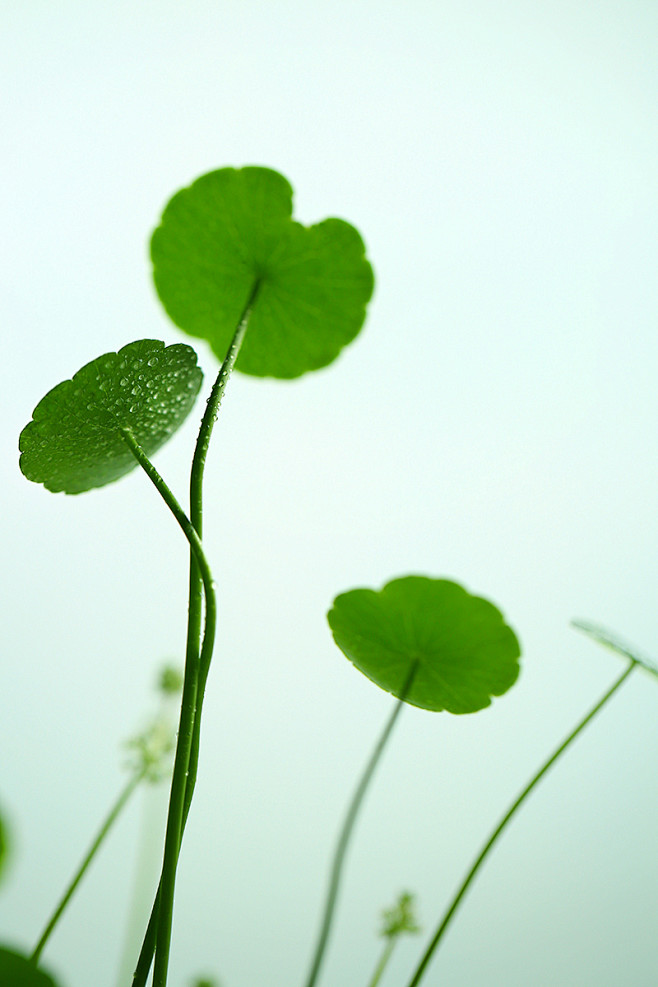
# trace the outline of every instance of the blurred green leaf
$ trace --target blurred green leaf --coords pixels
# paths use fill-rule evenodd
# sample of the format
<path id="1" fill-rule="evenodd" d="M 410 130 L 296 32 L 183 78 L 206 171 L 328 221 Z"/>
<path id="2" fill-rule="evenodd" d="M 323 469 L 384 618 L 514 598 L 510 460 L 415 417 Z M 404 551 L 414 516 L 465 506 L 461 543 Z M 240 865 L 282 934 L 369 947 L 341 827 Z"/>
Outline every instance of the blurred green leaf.
<path id="1" fill-rule="evenodd" d="M 415 911 L 415 896 L 406 891 L 399 895 L 394 908 L 383 910 L 382 915 L 382 924 L 380 935 L 391 940 L 403 934 L 417 934 L 422 931 L 416 920 Z"/>
<path id="2" fill-rule="evenodd" d="M 188 334 L 206 339 L 219 359 L 223 361 L 237 324 L 257 280 L 261 285 L 235 368 L 249 375 L 292 378 L 329 364 L 359 332 L 373 288 L 373 276 L 360 235 L 349 223 L 332 218 L 307 228 L 292 220 L 292 188 L 284 177 L 272 170 L 256 166 L 239 169 L 225 168 L 205 174 L 170 200 L 152 237 L 151 250 L 156 290 L 171 320 Z"/>
<path id="3" fill-rule="evenodd" d="M 399 697 L 413 664 L 418 666 L 405 701 L 413 705 L 435 711 L 445 710 L 458 714 L 474 712 L 489 705 L 492 696 L 499 696 L 510 688 L 518 676 L 520 649 L 516 636 L 493 603 L 472 595 L 455 582 L 421 576 L 408 576 L 391 581 L 380 590 L 358 589 L 339 595 L 328 615 L 328 621 L 337 645 L 359 670 L 383 689 Z"/>
<path id="4" fill-rule="evenodd" d="M 58 987 L 55 981 L 47 974 L 33 965 L 28 957 L 0 945 L 0 987 Z"/>
<path id="5" fill-rule="evenodd" d="M 7 828 L 1 814 L 0 817 L 0 879 L 2 878 L 4 871 L 8 850 Z"/>
<path id="6" fill-rule="evenodd" d="M 165 665 L 160 672 L 158 682 L 158 690 L 165 695 L 176 695 L 182 692 L 184 679 L 183 671 L 179 667 L 172 665 Z"/>
<path id="7" fill-rule="evenodd" d="M 572 626 L 581 631 L 598 643 L 619 655 L 627 658 L 639 665 L 654 676 L 658 677 L 658 666 L 649 658 L 639 653 L 637 649 L 623 641 L 612 632 L 603 627 L 584 620 L 572 620 Z"/>
<path id="8" fill-rule="evenodd" d="M 28 479 L 43 484 L 49 491 L 76 494 L 114 481 L 136 467 L 137 462 L 121 437 L 120 428 L 129 428 L 149 456 L 167 441 L 189 414 L 204 378 L 192 348 L 183 344 L 168 346 L 158 340 L 141 340 L 129 344 L 116 353 L 108 353 L 87 364 L 70 379 L 62 382 L 45 395 L 34 410 L 33 419 L 22 431 L 19 442 L 21 470 Z"/>

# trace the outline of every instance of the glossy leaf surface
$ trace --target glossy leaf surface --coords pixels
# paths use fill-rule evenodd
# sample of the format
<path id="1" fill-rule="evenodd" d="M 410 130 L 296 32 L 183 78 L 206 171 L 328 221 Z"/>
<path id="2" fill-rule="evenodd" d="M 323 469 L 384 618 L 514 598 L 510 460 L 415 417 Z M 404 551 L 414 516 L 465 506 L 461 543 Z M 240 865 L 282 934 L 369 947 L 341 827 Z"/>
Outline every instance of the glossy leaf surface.
<path id="1" fill-rule="evenodd" d="M 5 987 L 58 987 L 55 981 L 47 974 L 33 965 L 26 956 L 4 947 L 0 946 L 0 986 Z"/>
<path id="2" fill-rule="evenodd" d="M 383 689 L 399 697 L 412 665 L 418 663 L 406 701 L 413 705 L 435 711 L 445 710 L 457 714 L 474 712 L 489 705 L 492 697 L 501 695 L 511 687 L 518 676 L 520 649 L 518 640 L 498 609 L 488 601 L 472 595 L 455 582 L 421 576 L 408 576 L 391 581 L 380 590 L 358 589 L 339 595 L 328 615 L 328 621 L 338 646 L 360 671 Z"/>
<path id="3" fill-rule="evenodd" d="M 191 410 L 203 378 L 193 348 L 183 344 L 168 346 L 158 340 L 141 340 L 129 344 L 116 353 L 108 353 L 86 365 L 69 380 L 62 382 L 45 395 L 34 410 L 33 419 L 20 434 L 19 447 L 21 451 L 20 468 L 26 477 L 54 492 L 79 493 L 115 481 L 138 465 L 121 436 L 121 428 L 129 428 L 150 457 L 176 431 Z"/>
<path id="4" fill-rule="evenodd" d="M 373 276 L 360 235 L 351 225 L 339 219 L 329 219 L 307 228 L 292 220 L 292 188 L 284 177 L 268 168 L 246 167 L 241 169 L 225 168 L 205 174 L 170 200 L 152 237 L 151 250 L 156 290 L 169 316 L 184 332 L 206 339 L 219 359 L 223 360 L 237 324 L 257 280 L 261 283 L 236 368 L 250 375 L 292 378 L 329 364 L 359 332 L 373 288 Z"/>

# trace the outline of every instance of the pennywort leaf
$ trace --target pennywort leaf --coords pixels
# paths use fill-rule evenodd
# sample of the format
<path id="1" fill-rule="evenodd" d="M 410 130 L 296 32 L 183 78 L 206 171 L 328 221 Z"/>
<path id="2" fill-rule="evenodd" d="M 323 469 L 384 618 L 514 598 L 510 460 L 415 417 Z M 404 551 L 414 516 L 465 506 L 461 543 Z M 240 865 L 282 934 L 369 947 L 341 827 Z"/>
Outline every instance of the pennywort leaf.
<path id="1" fill-rule="evenodd" d="M 380 590 L 358 589 L 339 595 L 328 615 L 328 621 L 337 645 L 359 670 L 383 689 L 399 697 L 412 665 L 416 664 L 416 672 L 405 699 L 412 705 L 435 711 L 445 710 L 458 714 L 474 712 L 489 705 L 493 696 L 500 696 L 512 686 L 518 676 L 520 648 L 517 638 L 497 608 L 487 600 L 472 595 L 455 582 L 414 575 L 392 580 Z"/>
<path id="2" fill-rule="evenodd" d="M 617 635 L 601 626 L 585 620 L 572 620 L 572 626 L 581 631 L 593 640 L 617 654 L 630 660 L 644 669 L 654 676 L 658 677 L 658 665 L 649 658 L 643 655 L 634 647 L 621 640 Z"/>
<path id="3" fill-rule="evenodd" d="M 19 442 L 21 470 L 28 479 L 43 484 L 49 491 L 75 494 L 113 482 L 137 466 L 136 460 L 122 438 L 121 430 L 128 428 L 150 457 L 181 425 L 190 411 L 200 388 L 203 376 L 193 349 L 183 343 L 166 346 L 158 340 L 141 340 L 129 344 L 117 352 L 108 353 L 87 364 L 70 379 L 62 382 L 45 395 L 33 411 L 33 419 L 22 431 Z"/>
<path id="4" fill-rule="evenodd" d="M 4 987 L 57 987 L 55 981 L 47 974 L 33 964 L 28 957 L 0 945 L 0 984 Z"/>
<path id="5" fill-rule="evenodd" d="M 224 357 L 245 304 L 258 282 L 258 291 L 247 332 L 235 368 L 250 375 L 293 378 L 331 363 L 360 330 L 373 288 L 373 275 L 362 239 L 354 227 L 340 219 L 328 219 L 306 228 L 292 219 L 292 188 L 285 178 L 273 170 L 258 166 L 239 169 L 225 168 L 205 174 L 179 192 L 168 202 L 151 242 L 154 282 L 161 301 L 173 322 L 190 335 L 206 339 L 220 360 Z"/>

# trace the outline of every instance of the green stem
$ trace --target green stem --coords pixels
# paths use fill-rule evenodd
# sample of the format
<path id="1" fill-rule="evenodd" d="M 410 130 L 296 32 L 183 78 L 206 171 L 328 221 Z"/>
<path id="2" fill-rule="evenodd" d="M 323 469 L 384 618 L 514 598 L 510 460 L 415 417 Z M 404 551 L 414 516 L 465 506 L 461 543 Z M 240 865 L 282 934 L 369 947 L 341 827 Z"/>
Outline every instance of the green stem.
<path id="1" fill-rule="evenodd" d="M 192 641 L 196 610 L 195 606 L 188 622 L 187 656 L 176 751 L 174 763 L 165 841 L 165 846 L 157 913 L 156 968 L 154 974 L 154 987 L 165 987 L 172 923 L 176 870 L 182 834 L 183 809 L 187 784 L 187 777 L 197 705 L 198 670 L 201 662 L 197 655 L 198 642 Z M 197 533 L 176 499 L 129 429 L 122 429 L 121 434 L 134 456 L 152 481 L 181 527 L 190 545 L 195 567 L 199 569 L 205 596 L 205 621 L 202 653 L 204 662 L 209 665 L 214 645 L 216 622 L 216 602 L 211 573 Z"/>
<path id="2" fill-rule="evenodd" d="M 387 940 L 380 958 L 370 981 L 367 987 L 376 987 L 379 982 L 392 954 L 397 938 L 398 937 L 389 937 Z"/>
<path id="3" fill-rule="evenodd" d="M 181 706 L 181 720 L 183 707 L 190 709 L 194 706 L 193 718 L 196 723 L 198 697 L 199 635 L 200 635 L 202 598 L 200 590 L 201 580 L 199 569 L 192 550 L 190 556 L 188 623 L 184 685 Z M 161 876 L 137 963 L 133 975 L 133 987 L 145 987 L 155 949 L 162 882 Z M 188 796 L 188 787 L 186 784 L 181 827 L 181 837 L 186 822 L 191 800 Z M 196 733 L 193 728 L 190 762 L 192 759 Z"/>
<path id="4" fill-rule="evenodd" d="M 638 663 L 633 659 L 613 685 L 591 709 L 548 759 L 520 794 L 500 821 L 479 853 L 446 912 L 418 967 L 407 987 L 417 987 L 451 920 L 471 883 L 488 854 L 511 819 L 537 784 L 562 754 L 617 691 Z"/>
<path id="5" fill-rule="evenodd" d="M 202 533 L 203 511 L 203 477 L 210 440 L 226 385 L 240 350 L 259 288 L 260 282 L 256 281 L 237 325 L 235 332 L 208 399 L 196 443 L 190 478 L 190 521 L 200 539 Z M 201 603 L 201 581 L 193 551 L 191 552 L 190 563 L 186 681 L 188 676 L 188 666 L 196 668 L 195 710 L 191 745 L 189 755 L 181 829 L 182 837 L 190 808 L 197 776 L 200 740 L 201 711 L 213 648 L 208 648 L 206 634 L 199 656 L 199 638 Z M 162 880 L 158 887 L 142 946 L 133 977 L 133 987 L 145 987 L 156 944 Z"/>
<path id="6" fill-rule="evenodd" d="M 203 518 L 203 483 L 206 459 L 214 426 L 227 383 L 240 351 L 260 286 L 260 281 L 256 280 L 239 320 L 229 347 L 211 391 L 202 420 L 195 448 L 190 478 L 190 517 L 195 529 L 201 538 Z M 189 811 L 197 776 L 202 707 L 212 654 L 202 647 L 199 666 L 198 708 L 195 722 L 186 793 L 186 804 Z"/>
<path id="7" fill-rule="evenodd" d="M 356 788 L 346 814 L 333 857 L 322 922 L 309 974 L 306 983 L 306 987 L 314 987 L 317 979 L 326 948 L 334 914 L 345 856 L 355 822 L 367 789 L 400 713 L 406 696 L 410 688 L 417 669 L 417 662 L 413 663 L 397 703 L 374 749 Z"/>
<path id="8" fill-rule="evenodd" d="M 203 477 L 210 440 L 222 398 L 229 378 L 239 353 L 247 328 L 250 316 L 258 295 L 260 283 L 257 279 L 254 285 L 236 327 L 233 337 L 210 394 L 201 424 L 195 448 L 190 479 L 190 518 L 200 537 L 202 532 L 203 498 Z"/>
<path id="9" fill-rule="evenodd" d="M 208 622 L 216 620 L 216 608 L 212 574 L 208 564 L 197 532 L 170 489 L 151 462 L 144 450 L 137 441 L 131 429 L 125 427 L 120 429 L 121 435 L 139 464 L 144 470 L 176 519 L 189 543 L 193 555 L 200 572 L 206 598 L 206 616 L 204 632 L 204 637 L 209 637 L 209 631 L 215 627 Z"/>
<path id="10" fill-rule="evenodd" d="M 117 819 L 133 793 L 145 776 L 148 768 L 144 767 L 131 777 L 120 793 L 102 824 L 88 851 L 50 918 L 30 958 L 31 962 L 36 966 L 39 960 L 44 947 L 100 847 Z"/>

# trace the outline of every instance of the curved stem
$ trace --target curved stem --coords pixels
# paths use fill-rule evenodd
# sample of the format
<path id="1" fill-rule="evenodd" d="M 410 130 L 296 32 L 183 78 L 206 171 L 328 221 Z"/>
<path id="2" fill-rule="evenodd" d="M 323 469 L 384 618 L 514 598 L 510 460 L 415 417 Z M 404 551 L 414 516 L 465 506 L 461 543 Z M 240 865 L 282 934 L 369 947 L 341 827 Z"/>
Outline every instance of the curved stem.
<path id="1" fill-rule="evenodd" d="M 55 909 L 30 957 L 30 962 L 36 965 L 49 938 L 104 840 L 133 793 L 145 776 L 148 768 L 144 767 L 131 777 L 121 791 L 106 817 L 75 874 Z"/>
<path id="2" fill-rule="evenodd" d="M 181 709 L 181 719 L 183 705 L 190 708 L 192 703 L 194 708 L 193 717 L 196 723 L 198 703 L 199 638 L 200 634 L 202 601 L 201 587 L 202 583 L 196 560 L 191 550 L 190 557 L 188 623 L 184 685 Z M 145 987 L 152 961 L 156 942 L 162 880 L 161 876 L 132 980 L 133 987 Z M 188 786 L 186 782 L 181 825 L 181 840 L 191 803 L 191 793 L 188 799 Z M 193 727 L 190 761 L 192 761 L 196 734 Z M 186 700 L 186 684 L 190 691 Z"/>
<path id="3" fill-rule="evenodd" d="M 612 697 L 620 687 L 638 663 L 633 659 L 621 675 L 553 753 L 520 794 L 500 821 L 479 853 L 440 923 L 434 936 L 412 978 L 407 987 L 416 987 L 425 971 L 447 928 L 466 892 L 488 854 L 511 819 L 537 784 L 561 755 L 571 744 L 586 726 Z"/>
<path id="4" fill-rule="evenodd" d="M 256 281 L 237 325 L 235 332 L 208 399 L 196 443 L 190 478 L 190 521 L 199 538 L 202 534 L 203 510 L 203 477 L 210 440 L 226 385 L 240 350 L 261 282 Z M 181 839 L 191 805 L 198 768 L 201 715 L 204 693 L 212 655 L 212 646 L 207 647 L 207 634 L 204 633 L 203 644 L 199 655 L 199 636 L 202 595 L 201 590 L 202 582 L 193 550 L 190 560 L 186 681 L 188 677 L 188 667 L 196 667 L 195 707 L 181 824 Z M 159 884 L 133 978 L 133 987 L 145 987 L 156 944 L 162 880 Z"/>
<path id="5" fill-rule="evenodd" d="M 177 743 L 172 780 L 160 890 L 157 906 L 156 968 L 154 972 L 154 986 L 161 987 L 165 984 L 171 935 L 176 870 L 182 834 L 182 824 L 192 737 L 197 713 L 198 672 L 201 661 L 197 656 L 197 643 L 193 641 L 196 607 L 200 605 L 197 598 L 192 607 L 188 624 L 188 647 Z M 209 665 L 214 645 L 216 622 L 216 603 L 212 576 L 197 533 L 176 499 L 129 429 L 121 429 L 122 437 L 163 498 L 184 532 L 193 555 L 193 569 L 198 568 L 205 594 L 205 620 L 202 653 L 204 664 Z"/>
<path id="6" fill-rule="evenodd" d="M 203 497 L 203 477 L 209 444 L 221 401 L 229 378 L 239 353 L 260 286 L 260 281 L 256 280 L 239 320 L 227 352 L 211 391 L 202 420 L 195 448 L 190 479 L 190 518 L 200 538 L 202 533 Z"/>
<path id="7" fill-rule="evenodd" d="M 317 979 L 326 948 L 333 918 L 347 848 L 358 813 L 370 782 L 401 711 L 405 698 L 408 693 L 417 669 L 417 662 L 414 662 L 411 668 L 392 714 L 389 718 L 358 783 L 348 808 L 339 836 L 333 858 L 323 917 L 316 947 L 308 977 L 306 981 L 306 987 L 314 987 Z"/>
<path id="8" fill-rule="evenodd" d="M 119 430 L 122 437 L 139 464 L 144 470 L 158 491 L 168 507 L 178 522 L 189 543 L 193 555 L 200 572 L 206 598 L 206 625 L 204 631 L 204 636 L 208 636 L 209 626 L 208 621 L 216 618 L 216 607 L 212 575 L 202 547 L 200 539 L 195 529 L 172 492 L 151 462 L 144 450 L 137 441 L 131 429 L 125 427 Z"/>
<path id="9" fill-rule="evenodd" d="M 260 281 L 256 280 L 237 325 L 235 332 L 210 394 L 202 420 L 195 448 L 190 478 L 190 519 L 199 536 L 202 537 L 203 509 L 203 482 L 206 459 L 212 433 L 225 388 L 240 351 L 260 286 Z M 200 658 L 197 716 L 195 720 L 185 803 L 185 819 L 190 806 L 195 785 L 198 762 L 202 705 L 212 654 L 202 647 Z"/>

